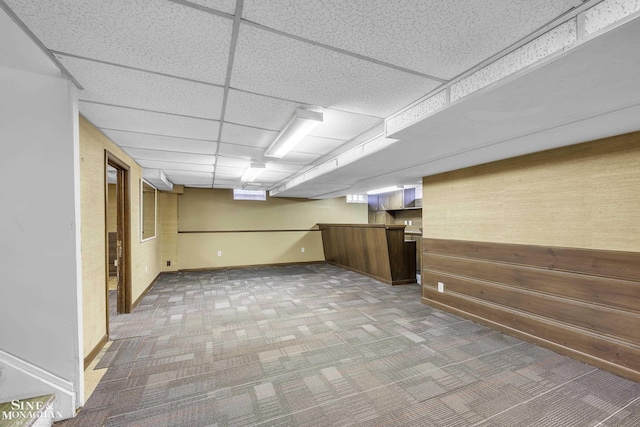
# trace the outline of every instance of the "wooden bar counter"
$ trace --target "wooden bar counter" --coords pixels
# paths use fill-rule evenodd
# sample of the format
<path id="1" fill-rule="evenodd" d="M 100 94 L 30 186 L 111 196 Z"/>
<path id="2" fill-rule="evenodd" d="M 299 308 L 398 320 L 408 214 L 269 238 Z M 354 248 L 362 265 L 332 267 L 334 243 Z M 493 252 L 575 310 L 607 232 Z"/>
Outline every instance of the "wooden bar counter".
<path id="1" fill-rule="evenodd" d="M 385 283 L 393 285 L 416 283 L 416 241 L 404 241 L 404 225 L 364 224 L 318 224 L 321 231 L 325 258 L 327 262 L 367 275 Z"/>

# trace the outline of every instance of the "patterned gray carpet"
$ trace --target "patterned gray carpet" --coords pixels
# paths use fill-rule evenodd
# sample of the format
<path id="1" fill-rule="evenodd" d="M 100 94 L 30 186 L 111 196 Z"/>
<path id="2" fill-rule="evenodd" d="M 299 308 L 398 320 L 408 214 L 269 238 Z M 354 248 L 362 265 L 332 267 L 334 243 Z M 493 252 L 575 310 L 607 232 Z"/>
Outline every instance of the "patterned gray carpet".
<path id="1" fill-rule="evenodd" d="M 76 418 L 65 422 L 61 426 L 347 426 L 640 426 L 640 385 L 420 303 L 420 290 L 418 285 L 391 287 L 361 275 L 325 264 L 164 274 L 133 313 L 112 317 L 112 344 L 97 366 L 109 370 Z"/>

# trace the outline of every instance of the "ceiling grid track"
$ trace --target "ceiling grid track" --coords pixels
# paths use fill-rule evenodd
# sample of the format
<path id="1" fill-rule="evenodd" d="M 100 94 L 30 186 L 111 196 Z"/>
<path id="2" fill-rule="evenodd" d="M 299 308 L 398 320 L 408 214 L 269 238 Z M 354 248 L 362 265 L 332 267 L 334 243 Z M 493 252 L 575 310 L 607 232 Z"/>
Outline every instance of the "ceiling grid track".
<path id="1" fill-rule="evenodd" d="M 224 90 L 220 120 L 220 124 L 217 139 L 217 144 L 215 154 L 215 161 L 212 180 L 211 184 L 211 188 L 214 188 L 216 177 L 219 149 L 222 138 L 222 133 L 225 122 L 225 116 L 229 91 L 230 87 L 231 75 L 232 75 L 239 30 L 244 0 L 237 0 L 236 5 L 231 39 L 227 72 L 225 81 Z"/>
<path id="2" fill-rule="evenodd" d="M 15 26 L 26 52 L 45 51 L 40 63 L 52 78 L 73 79 L 84 87 L 79 93 L 78 111 L 144 169 L 165 170 L 172 182 L 186 187 L 236 189 L 250 162 L 269 163 L 259 179 L 259 188 L 279 197 L 327 198 L 362 193 L 374 188 L 413 184 L 421 177 L 573 143 L 637 130 L 637 116 L 640 112 L 640 81 L 633 73 L 640 63 L 640 52 L 632 46 L 640 37 L 640 0 L 530 0 L 526 2 L 469 4 L 462 8 L 449 2 L 415 2 L 408 6 L 401 0 L 386 0 L 373 9 L 366 0 L 341 1 L 285 0 L 117 0 L 73 3 L 54 0 L 0 0 L 1 36 Z M 296 108 L 323 112 L 324 120 L 281 160 L 266 158 L 265 153 Z M 19 69 L 27 55 L 7 57 L 5 63 Z"/>
<path id="3" fill-rule="evenodd" d="M 88 61 L 120 68 L 136 71 L 147 73 L 170 78 L 182 80 L 188 82 L 222 88 L 225 86 L 222 85 L 188 78 L 171 74 L 163 73 L 147 69 L 140 68 L 96 59 L 54 50 L 50 50 L 52 54 Z"/>
<path id="4" fill-rule="evenodd" d="M 66 77 L 70 79 L 79 90 L 85 89 L 55 56 L 40 40 L 8 6 L 4 0 L 0 0 L 0 9 L 4 10 L 5 12 L 38 47 L 56 66 Z"/>
<path id="5" fill-rule="evenodd" d="M 219 122 L 219 120 L 204 117 L 188 115 L 174 113 L 163 111 L 147 109 L 136 107 L 132 107 L 116 104 L 95 101 L 89 100 L 79 99 L 80 102 L 93 104 L 120 108 L 137 111 L 154 113 L 161 114 L 171 115 L 171 116 L 188 118 L 207 121 L 214 122 Z"/>
<path id="6" fill-rule="evenodd" d="M 253 27 L 266 31 L 291 39 L 332 51 L 378 65 L 413 75 L 441 83 L 445 83 L 449 80 L 423 73 L 418 71 L 392 64 L 339 48 L 297 36 L 272 28 L 264 26 L 260 24 L 243 19 L 242 22 Z"/>

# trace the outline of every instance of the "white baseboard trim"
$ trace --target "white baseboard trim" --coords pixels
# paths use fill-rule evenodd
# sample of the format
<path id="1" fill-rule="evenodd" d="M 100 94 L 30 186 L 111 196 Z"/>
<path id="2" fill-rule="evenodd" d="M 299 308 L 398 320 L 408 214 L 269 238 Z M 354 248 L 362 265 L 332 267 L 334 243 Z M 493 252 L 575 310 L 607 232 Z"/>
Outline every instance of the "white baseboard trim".
<path id="1" fill-rule="evenodd" d="M 49 394 L 55 394 L 56 398 L 54 406 L 63 416 L 61 419 L 74 417 L 76 409 L 76 393 L 74 384 L 58 376 L 2 350 L 0 350 L 0 366 L 3 365 L 13 369 L 17 374 L 26 376 L 38 382 L 40 386 L 37 390 L 34 390 L 34 396 L 27 397 L 33 397 L 42 394 L 42 389 L 46 389 Z M 23 398 L 27 396 L 14 396 L 17 398 Z M 5 391 L 11 394 L 11 389 Z"/>

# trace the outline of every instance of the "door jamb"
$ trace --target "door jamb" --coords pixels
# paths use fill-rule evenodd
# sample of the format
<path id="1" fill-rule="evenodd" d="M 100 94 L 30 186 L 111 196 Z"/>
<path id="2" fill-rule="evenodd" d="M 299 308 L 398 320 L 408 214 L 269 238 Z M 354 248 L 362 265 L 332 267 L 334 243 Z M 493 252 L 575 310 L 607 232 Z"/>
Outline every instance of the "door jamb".
<path id="1" fill-rule="evenodd" d="M 105 149 L 105 209 L 108 198 L 108 187 L 107 172 L 108 166 L 114 167 L 117 171 L 119 188 L 117 194 L 117 209 L 118 215 L 121 219 L 118 223 L 118 231 L 119 237 L 122 237 L 122 256 L 123 266 L 122 285 L 118 288 L 117 309 L 117 313 L 130 313 L 132 304 L 131 291 L 131 241 L 130 237 L 131 229 L 130 188 L 130 166 L 112 153 Z M 106 224 L 106 215 L 105 218 L 105 244 L 106 248 L 105 253 L 106 260 L 105 264 L 107 283 L 105 287 L 107 310 L 108 308 L 108 235 Z M 107 335 L 109 330 L 109 314 L 107 311 Z"/>

